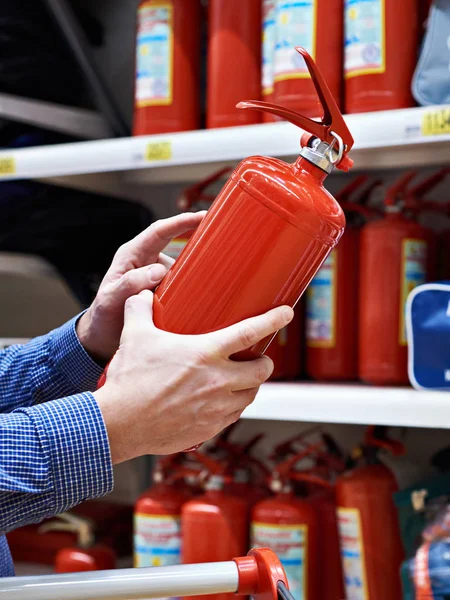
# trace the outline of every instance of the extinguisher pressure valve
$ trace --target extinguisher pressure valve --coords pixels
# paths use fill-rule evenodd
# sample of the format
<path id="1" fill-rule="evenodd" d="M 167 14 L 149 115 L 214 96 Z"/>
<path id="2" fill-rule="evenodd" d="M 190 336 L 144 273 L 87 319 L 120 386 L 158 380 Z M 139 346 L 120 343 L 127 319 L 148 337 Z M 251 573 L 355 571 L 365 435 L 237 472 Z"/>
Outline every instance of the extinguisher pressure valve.
<path id="1" fill-rule="evenodd" d="M 321 121 L 315 121 L 289 109 L 277 105 L 259 101 L 249 101 L 241 102 L 236 106 L 243 109 L 247 108 L 259 110 L 273 114 L 284 119 L 301 128 L 306 132 L 301 139 L 301 156 L 327 173 L 331 173 L 334 167 L 347 172 L 352 167 L 353 162 L 347 155 L 355 142 L 335 101 L 325 81 L 310 55 L 304 48 L 297 47 L 296 51 L 303 57 L 310 74 L 323 110 L 323 117 Z"/>

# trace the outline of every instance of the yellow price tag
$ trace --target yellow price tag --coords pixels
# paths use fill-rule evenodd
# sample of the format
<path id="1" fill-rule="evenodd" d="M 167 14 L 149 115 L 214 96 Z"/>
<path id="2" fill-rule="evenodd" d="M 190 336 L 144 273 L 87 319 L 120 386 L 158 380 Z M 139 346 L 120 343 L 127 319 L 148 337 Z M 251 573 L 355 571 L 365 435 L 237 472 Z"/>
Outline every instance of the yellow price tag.
<path id="1" fill-rule="evenodd" d="M 450 133 L 450 108 L 444 108 L 426 112 L 422 121 L 422 134 L 425 136 L 432 136 Z"/>
<path id="2" fill-rule="evenodd" d="M 172 157 L 172 143 L 169 141 L 164 141 L 160 142 L 152 142 L 148 143 L 146 150 L 145 157 L 147 161 L 169 161 Z"/>
<path id="3" fill-rule="evenodd" d="M 16 173 L 16 165 L 14 157 L 7 157 L 1 158 L 0 156 L 0 177 L 10 175 L 12 175 Z"/>

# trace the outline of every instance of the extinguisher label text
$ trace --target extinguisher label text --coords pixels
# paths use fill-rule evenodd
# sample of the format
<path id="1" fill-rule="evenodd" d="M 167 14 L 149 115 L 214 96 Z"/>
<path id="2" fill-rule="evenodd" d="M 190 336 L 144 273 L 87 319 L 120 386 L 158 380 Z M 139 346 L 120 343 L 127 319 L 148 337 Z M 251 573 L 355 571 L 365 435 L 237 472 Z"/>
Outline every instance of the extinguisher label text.
<path id="1" fill-rule="evenodd" d="M 407 340 L 405 319 L 406 303 L 409 293 L 417 286 L 425 283 L 427 274 L 427 244 L 424 240 L 410 239 L 404 239 L 402 251 L 402 267 L 400 287 L 401 296 L 400 301 L 399 331 L 399 341 L 400 345 L 407 345 Z"/>
<path id="2" fill-rule="evenodd" d="M 143 4 L 138 10 L 138 27 L 136 53 L 136 103 L 138 107 L 157 105 L 170 105 L 172 101 L 173 28 L 172 5 L 168 2 L 162 2 L 157 4 Z"/>
<path id="3" fill-rule="evenodd" d="M 332 251 L 315 276 L 307 289 L 306 316 L 306 331 L 307 345 L 310 347 L 333 347 L 335 343 L 336 298 L 336 281 L 337 255 L 335 251 Z"/>
<path id="4" fill-rule="evenodd" d="M 273 74 L 274 56 L 275 44 L 276 22 L 276 0 L 263 0 L 263 22 L 262 45 L 262 91 L 263 95 L 267 95 L 273 93 Z"/>
<path id="5" fill-rule="evenodd" d="M 347 600 L 368 600 L 367 585 L 363 542 L 359 510 L 354 509 L 338 508 L 337 512 L 342 562 L 344 574 L 344 578 Z"/>
<path id="6" fill-rule="evenodd" d="M 345 48 L 344 57 L 346 78 L 361 75 L 376 73 L 383 73 L 385 69 L 385 0 L 345 0 Z"/>
<path id="7" fill-rule="evenodd" d="M 181 548 L 181 533 L 180 518 L 175 516 L 136 514 L 134 518 L 134 563 L 135 567 L 144 567 L 167 566 L 180 564 Z"/>
<path id="8" fill-rule="evenodd" d="M 275 46 L 274 81 L 278 81 L 310 77 L 304 59 L 295 50 L 295 46 L 301 46 L 306 49 L 311 56 L 315 59 L 316 39 L 317 7 L 318 0 L 279 0 L 277 7 L 276 24 L 276 42 Z"/>
<path id="9" fill-rule="evenodd" d="M 296 600 L 306 600 L 307 596 L 307 555 L 308 529 L 306 525 L 276 525 L 257 522 L 253 522 L 251 528 L 251 547 L 266 547 L 271 549 L 278 557 L 286 572 L 291 592 Z"/>

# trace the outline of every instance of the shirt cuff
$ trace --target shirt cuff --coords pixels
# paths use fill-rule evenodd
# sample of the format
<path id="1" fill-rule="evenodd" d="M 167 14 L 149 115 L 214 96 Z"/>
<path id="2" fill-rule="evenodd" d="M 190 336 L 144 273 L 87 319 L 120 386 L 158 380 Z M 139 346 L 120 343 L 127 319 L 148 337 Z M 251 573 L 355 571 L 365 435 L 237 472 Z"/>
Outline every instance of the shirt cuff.
<path id="1" fill-rule="evenodd" d="M 74 392 L 81 392 L 86 390 L 93 391 L 97 388 L 97 383 L 104 369 L 93 361 L 80 342 L 76 332 L 76 324 L 83 313 L 68 321 L 69 322 L 57 329 L 53 332 L 50 340 L 50 356 L 55 368 L 61 373 L 69 383 Z"/>
<path id="2" fill-rule="evenodd" d="M 55 514 L 63 512 L 86 500 L 106 495 L 112 491 L 114 482 L 112 464 L 108 436 L 101 411 L 92 394 L 88 392 L 38 405 L 29 409 L 23 409 L 34 423 L 43 450 L 48 459 L 48 464 L 53 485 L 54 495 L 53 505 Z"/>

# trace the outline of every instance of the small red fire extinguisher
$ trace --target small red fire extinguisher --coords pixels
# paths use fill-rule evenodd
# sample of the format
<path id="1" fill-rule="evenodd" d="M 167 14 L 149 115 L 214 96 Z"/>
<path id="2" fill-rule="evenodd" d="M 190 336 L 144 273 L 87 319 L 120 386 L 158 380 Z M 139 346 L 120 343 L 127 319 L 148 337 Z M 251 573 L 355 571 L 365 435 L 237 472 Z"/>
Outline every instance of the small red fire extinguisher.
<path id="1" fill-rule="evenodd" d="M 357 466 L 339 477 L 336 484 L 336 492 L 338 508 L 338 520 L 345 585 L 347 598 L 363 598 L 367 600 L 397 600 L 402 597 L 400 571 L 403 555 L 398 518 L 393 497 L 398 488 L 396 480 L 390 469 L 380 462 L 377 455 L 382 448 L 397 456 L 404 454 L 405 449 L 402 443 L 385 438 L 382 428 L 371 428 L 367 431 L 363 445 L 358 451 Z"/>
<path id="2" fill-rule="evenodd" d="M 344 56 L 345 92 L 345 105 L 346 113 L 353 113 L 406 108 L 414 105 L 411 90 L 411 82 L 417 60 L 418 32 L 418 0 L 345 0 L 345 33 Z"/>
<path id="3" fill-rule="evenodd" d="M 270 488 L 275 495 L 256 504 L 252 510 L 251 523 L 251 547 L 269 547 L 275 552 L 286 571 L 290 584 L 291 590 L 295 598 L 304 598 L 308 600 L 318 600 L 320 596 L 319 579 L 320 575 L 319 564 L 319 520 L 317 511 L 314 505 L 306 499 L 294 496 L 291 483 L 292 471 L 296 463 L 311 455 L 316 446 L 313 446 L 301 453 L 291 457 L 274 468 L 269 482 Z"/>
<path id="4" fill-rule="evenodd" d="M 261 94 L 261 0 L 209 0 L 209 23 L 207 73 L 207 128 L 225 127 L 254 124 L 261 121 L 259 114 L 246 113 L 236 110 L 236 104 L 244 97 L 259 99 Z"/>
<path id="5" fill-rule="evenodd" d="M 192 452 L 196 459 L 204 465 L 209 474 L 205 486 L 205 493 L 185 503 L 182 508 L 182 560 L 184 564 L 213 562 L 230 560 L 234 556 L 239 556 L 246 553 L 248 544 L 248 503 L 241 499 L 232 495 L 224 489 L 226 482 L 225 472 L 226 466 L 208 456 L 197 452 Z M 205 595 L 205 600 L 232 600 L 234 594 Z"/>
<path id="6" fill-rule="evenodd" d="M 224 167 L 206 178 L 185 189 L 180 197 L 177 201 L 178 208 L 182 211 L 196 211 L 204 208 L 208 209 L 215 199 L 215 195 L 208 194 L 204 193 L 206 189 L 218 181 L 231 170 L 229 167 Z M 171 240 L 164 250 L 164 253 L 176 260 L 180 255 L 194 231 L 189 231 Z"/>
<path id="7" fill-rule="evenodd" d="M 307 374 L 315 380 L 342 380 L 350 381 L 357 378 L 358 370 L 358 278 L 360 243 L 360 228 L 363 223 L 369 220 L 376 214 L 373 210 L 361 205 L 379 182 L 374 180 L 352 203 L 348 200 L 358 189 L 368 181 L 368 177 L 361 175 L 346 186 L 335 196 L 344 211 L 347 219 L 347 228 L 339 244 L 331 253 L 316 275 L 307 291 L 306 298 L 306 344 L 307 348 L 306 365 Z"/>
<path id="8" fill-rule="evenodd" d="M 412 172 L 405 175 L 387 190 L 384 205 L 385 217 L 378 221 L 366 224 L 361 230 L 360 273 L 359 337 L 359 378 L 366 382 L 378 385 L 399 385 L 408 383 L 407 366 L 407 346 L 405 324 L 405 306 L 407 297 L 411 290 L 429 279 L 430 266 L 429 253 L 431 233 L 412 219 L 406 217 L 403 213 L 407 184 L 416 174 Z"/>
<path id="9" fill-rule="evenodd" d="M 276 114 L 312 133 L 302 135 L 302 148 L 299 158 L 292 166 L 273 158 L 255 157 L 243 160 L 234 171 L 179 258 L 158 287 L 154 299 L 154 319 L 157 327 L 179 334 L 197 334 L 219 329 L 283 304 L 294 306 L 319 268 L 342 234 L 345 223 L 344 215 L 336 201 L 323 187 L 323 181 L 334 165 L 346 171 L 352 164 L 347 155 L 354 141 L 333 98 L 310 56 L 299 47 L 298 52 L 306 61 L 325 111 L 324 121 L 317 122 L 289 110 L 262 102 L 244 102 L 241 108 L 252 108 Z M 271 337 L 263 340 L 239 357 L 245 358 L 259 356 L 269 345 Z"/>
<path id="10" fill-rule="evenodd" d="M 137 19 L 135 102 L 133 134 L 137 136 L 199 129 L 199 84 L 201 0 L 140 0 Z"/>
<path id="11" fill-rule="evenodd" d="M 56 553 L 54 565 L 56 573 L 64 573 L 103 570 L 115 569 L 116 565 L 116 554 L 113 549 L 105 545 L 96 543 L 95 539 L 93 523 L 88 519 L 69 513 L 62 513 L 56 517 L 56 519 L 42 525 L 39 529 L 40 534 L 50 531 L 64 531 L 76 533 L 78 538 L 77 545 L 73 547 L 62 548 Z"/>
<path id="12" fill-rule="evenodd" d="M 278 3 L 276 19 L 276 40 L 274 64 L 274 101 L 289 109 L 297 111 L 311 117 L 321 116 L 321 107 L 309 75 L 307 65 L 298 57 L 293 46 L 300 45 L 306 49 L 316 62 L 327 82 L 335 101 L 340 105 L 341 97 L 342 48 L 342 33 L 343 13 L 341 0 L 308 0 L 300 2 L 286 0 Z"/>
<path id="13" fill-rule="evenodd" d="M 181 560 L 181 508 L 192 496 L 188 487 L 180 484 L 179 480 L 189 474 L 195 473 L 178 464 L 180 454 L 160 459 L 154 470 L 152 487 L 141 495 L 136 502 L 134 514 L 134 567 L 164 566 L 180 564 Z"/>

